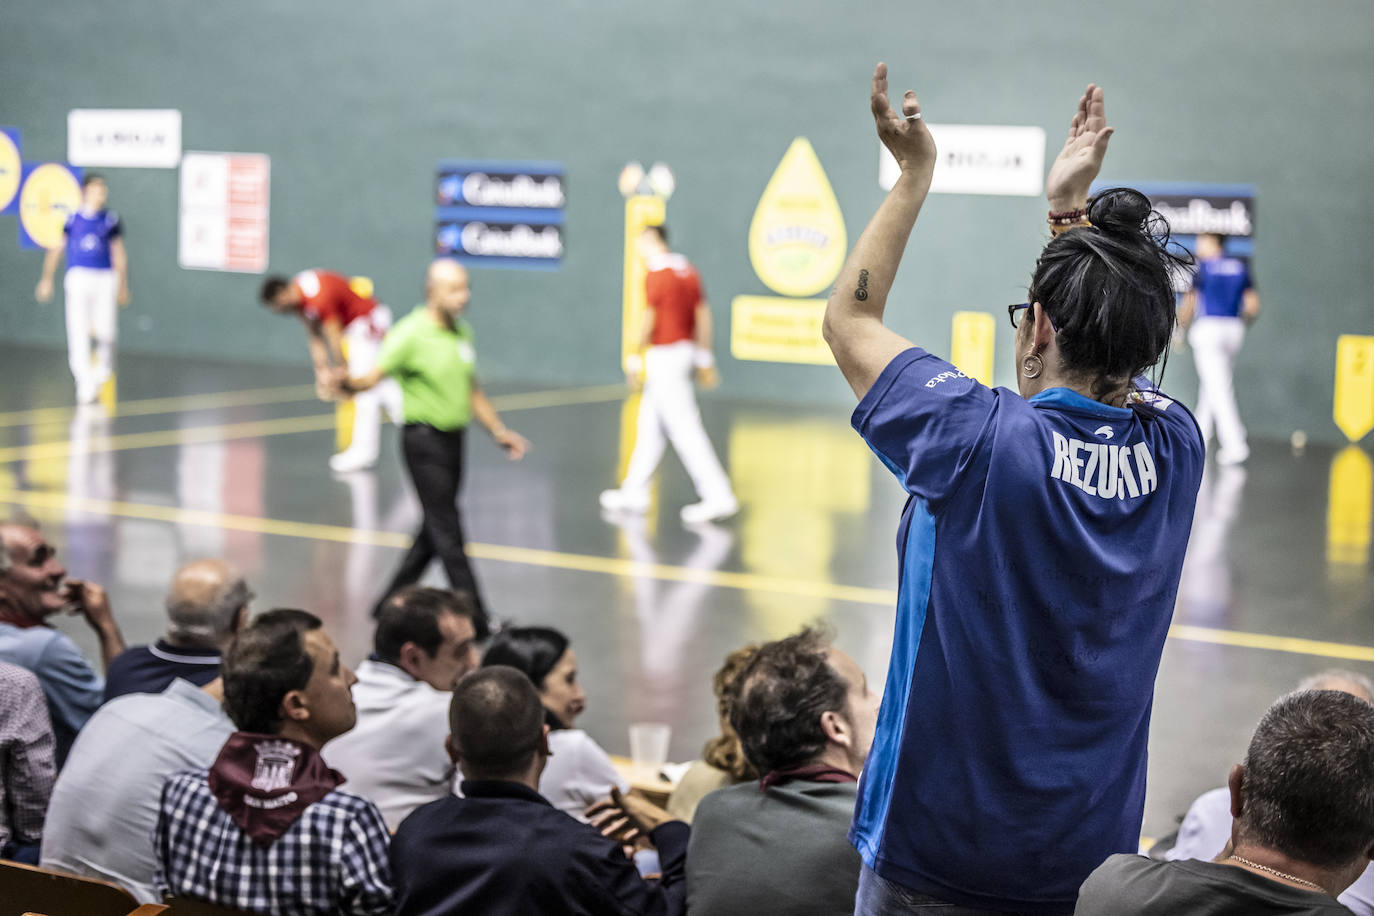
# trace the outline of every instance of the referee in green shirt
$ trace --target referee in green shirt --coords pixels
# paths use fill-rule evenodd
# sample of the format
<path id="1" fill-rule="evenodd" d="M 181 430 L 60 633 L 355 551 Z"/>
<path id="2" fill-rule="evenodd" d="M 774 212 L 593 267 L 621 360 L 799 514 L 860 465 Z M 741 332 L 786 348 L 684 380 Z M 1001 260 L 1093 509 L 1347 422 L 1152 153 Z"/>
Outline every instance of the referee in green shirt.
<path id="1" fill-rule="evenodd" d="M 504 425 L 478 382 L 472 330 L 461 316 L 470 298 L 467 270 L 453 259 L 438 259 L 429 266 L 426 279 L 426 302 L 393 326 L 384 340 L 376 368 L 363 377 L 342 380 L 343 390 L 352 393 L 368 390 L 388 375 L 398 381 L 404 401 L 403 455 L 423 510 L 423 525 L 381 600 L 403 587 L 417 582 L 433 557 L 440 557 L 452 588 L 470 591 L 486 620 L 486 608 L 464 550 L 464 538 L 457 498 L 462 476 L 464 432 L 475 416 L 513 461 L 522 458 L 531 443 Z"/>

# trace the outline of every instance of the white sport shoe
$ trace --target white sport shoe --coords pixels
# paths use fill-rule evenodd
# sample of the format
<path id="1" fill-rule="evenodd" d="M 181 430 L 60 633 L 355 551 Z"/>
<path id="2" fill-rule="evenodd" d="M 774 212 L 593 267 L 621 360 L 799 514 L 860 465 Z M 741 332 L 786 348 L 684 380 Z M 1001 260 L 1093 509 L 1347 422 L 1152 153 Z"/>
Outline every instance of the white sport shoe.
<path id="1" fill-rule="evenodd" d="M 635 494 L 622 489 L 611 489 L 600 492 L 599 501 L 602 508 L 610 512 L 625 512 L 639 514 L 645 513 L 648 508 L 649 500 L 647 494 Z"/>
<path id="2" fill-rule="evenodd" d="M 740 507 L 736 498 L 731 495 L 727 497 L 709 500 L 685 506 L 681 509 L 680 516 L 683 523 L 690 524 L 696 524 L 721 520 L 734 515 L 738 512 Z"/>
<path id="3" fill-rule="evenodd" d="M 369 469 L 375 466 L 377 459 L 367 460 L 361 456 L 345 451 L 332 456 L 329 460 L 329 465 L 332 471 L 340 473 L 346 473 Z"/>
<path id="4" fill-rule="evenodd" d="M 1247 445 L 1243 445 L 1238 449 L 1230 450 L 1220 449 L 1216 456 L 1216 463 L 1220 466 L 1235 466 L 1243 463 L 1248 459 L 1250 451 Z"/>

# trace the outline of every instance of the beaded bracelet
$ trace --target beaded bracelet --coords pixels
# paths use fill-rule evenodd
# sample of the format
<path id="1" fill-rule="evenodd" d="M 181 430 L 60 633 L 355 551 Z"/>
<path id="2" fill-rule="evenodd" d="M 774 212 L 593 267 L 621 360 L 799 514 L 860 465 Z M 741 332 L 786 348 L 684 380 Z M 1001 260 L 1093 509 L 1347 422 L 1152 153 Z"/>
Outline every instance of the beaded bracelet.
<path id="1" fill-rule="evenodd" d="M 1057 225 L 1072 225 L 1077 223 L 1086 221 L 1087 214 L 1088 212 L 1086 208 L 1077 208 L 1077 209 L 1065 211 L 1050 211 L 1048 215 L 1048 221 L 1052 226 Z"/>

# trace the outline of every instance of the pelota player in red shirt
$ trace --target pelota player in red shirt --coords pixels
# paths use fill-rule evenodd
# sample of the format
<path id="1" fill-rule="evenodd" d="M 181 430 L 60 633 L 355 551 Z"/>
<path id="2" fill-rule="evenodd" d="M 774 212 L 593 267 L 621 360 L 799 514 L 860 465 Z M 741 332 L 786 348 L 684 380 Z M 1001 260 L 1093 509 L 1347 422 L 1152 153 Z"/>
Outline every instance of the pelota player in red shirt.
<path id="1" fill-rule="evenodd" d="M 633 356 L 626 367 L 632 385 L 643 376 L 643 395 L 638 413 L 636 440 L 625 479 L 620 487 L 600 494 L 600 505 L 608 511 L 642 513 L 648 508 L 650 480 L 670 441 L 695 485 L 700 501 L 682 508 L 681 519 L 688 524 L 724 519 L 736 513 L 740 506 L 703 426 L 695 395 L 693 375 L 695 369 L 704 385 L 715 385 L 710 308 L 702 293 L 699 274 L 686 258 L 669 250 L 665 228 L 651 225 L 639 237 L 639 252 L 646 262 L 646 311 L 643 336 L 644 357 Z"/>
<path id="2" fill-rule="evenodd" d="M 315 371 L 317 393 L 323 400 L 335 400 L 338 378 L 363 376 L 374 369 L 382 340 L 391 325 L 391 309 L 354 290 L 348 278 L 334 272 L 314 269 L 301 272 L 291 279 L 276 275 L 266 278 L 260 292 L 261 301 L 278 314 L 299 316 L 306 329 L 310 354 Z M 340 473 L 371 468 L 378 461 L 381 412 L 383 406 L 395 424 L 402 421 L 401 391 L 394 381 L 388 381 L 354 397 L 354 420 L 350 447 L 330 458 L 330 468 Z"/>

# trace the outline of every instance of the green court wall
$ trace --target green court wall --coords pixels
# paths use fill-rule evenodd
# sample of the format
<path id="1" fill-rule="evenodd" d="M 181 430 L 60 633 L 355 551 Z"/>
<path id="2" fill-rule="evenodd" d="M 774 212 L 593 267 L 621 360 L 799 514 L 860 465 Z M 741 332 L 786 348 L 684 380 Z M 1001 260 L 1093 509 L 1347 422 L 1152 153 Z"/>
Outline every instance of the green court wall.
<path id="1" fill-rule="evenodd" d="M 794 136 L 810 139 L 840 200 L 852 244 L 878 203 L 877 147 L 867 107 L 869 74 L 878 58 L 889 62 L 896 90 L 913 86 L 933 122 L 1044 126 L 1054 154 L 1078 94 L 1090 79 L 1106 86 L 1110 124 L 1117 128 L 1104 180 L 1244 182 L 1258 186 L 1255 269 L 1265 309 L 1241 356 L 1236 380 L 1245 419 L 1256 434 L 1339 439 L 1330 415 L 1336 337 L 1374 331 L 1371 213 L 1374 207 L 1374 4 L 1359 0 L 1298 4 L 1273 0 L 1129 4 L 1073 2 L 727 2 L 723 0 L 504 2 L 245 0 L 219 4 L 192 0 L 4 0 L 0 16 L 0 123 L 21 128 L 25 159 L 63 159 L 70 108 L 180 108 L 185 150 L 265 152 L 272 160 L 271 270 L 283 273 L 319 265 L 373 277 L 381 298 L 401 310 L 416 301 L 431 245 L 433 170 L 441 157 L 556 160 L 567 166 L 567 258 L 556 273 L 474 270 L 472 314 L 487 380 L 545 385 L 601 383 L 618 379 L 623 204 L 615 180 L 626 160 L 669 163 L 679 184 L 668 210 L 676 246 L 699 265 L 715 308 L 725 396 L 845 405 L 851 396 L 835 368 L 735 361 L 728 355 L 729 302 L 737 294 L 769 294 L 749 264 L 748 224 L 765 184 Z M 176 170 L 108 169 L 113 205 L 126 220 L 134 302 L 121 318 L 122 359 L 150 353 L 305 362 L 302 331 L 254 304 L 259 277 L 178 268 Z M 1045 232 L 1043 201 L 1023 197 L 932 195 L 911 240 L 887 313 L 893 327 L 937 353 L 948 353 L 952 312 L 985 308 L 998 318 L 997 383 L 1013 382 L 1004 304 L 1020 300 Z M 42 255 L 18 249 L 13 216 L 0 218 L 0 328 L 6 341 L 61 345 L 61 306 L 32 302 Z M 1167 385 L 1190 403 L 1197 388 L 1189 354 L 1180 350 L 1169 363 Z"/>

